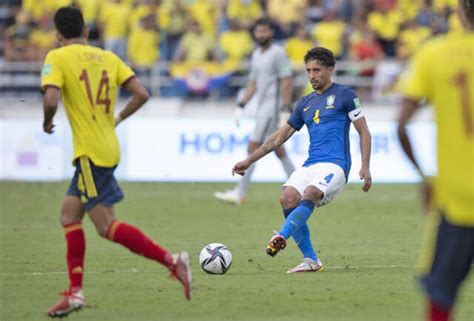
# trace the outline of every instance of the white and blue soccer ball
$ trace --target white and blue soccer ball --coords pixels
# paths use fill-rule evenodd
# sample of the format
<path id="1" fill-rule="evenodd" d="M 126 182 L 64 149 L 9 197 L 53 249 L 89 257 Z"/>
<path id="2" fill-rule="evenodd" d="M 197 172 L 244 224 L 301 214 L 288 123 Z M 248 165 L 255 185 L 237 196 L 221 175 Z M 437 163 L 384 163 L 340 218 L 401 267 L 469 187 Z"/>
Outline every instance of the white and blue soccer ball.
<path id="1" fill-rule="evenodd" d="M 210 243 L 203 248 L 200 253 L 199 258 L 201 268 L 207 273 L 212 274 L 223 274 L 227 272 L 231 266 L 232 262 L 232 255 L 228 248 L 224 245 L 219 243 Z"/>

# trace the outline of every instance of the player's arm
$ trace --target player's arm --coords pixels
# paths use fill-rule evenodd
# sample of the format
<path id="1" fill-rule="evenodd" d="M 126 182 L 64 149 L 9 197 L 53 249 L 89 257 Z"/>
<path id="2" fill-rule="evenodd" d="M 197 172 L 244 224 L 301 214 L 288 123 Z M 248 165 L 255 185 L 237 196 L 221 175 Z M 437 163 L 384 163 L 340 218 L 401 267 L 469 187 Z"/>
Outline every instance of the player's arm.
<path id="1" fill-rule="evenodd" d="M 117 116 L 115 122 L 115 127 L 121 122 L 130 116 L 134 113 L 147 102 L 149 98 L 149 94 L 145 88 L 141 83 L 137 77 L 134 77 L 127 81 L 123 87 L 123 88 L 132 94 L 131 98 L 128 102 L 125 107 Z"/>
<path id="2" fill-rule="evenodd" d="M 419 102 L 416 100 L 411 98 L 405 97 L 402 101 L 402 106 L 399 118 L 397 131 L 399 140 L 401 144 L 403 150 L 409 159 L 415 167 L 417 171 L 423 180 L 426 178 L 419 164 L 414 155 L 412 145 L 410 140 L 408 136 L 406 127 L 409 120 L 411 119 L 415 112 L 419 107 Z"/>
<path id="3" fill-rule="evenodd" d="M 372 180 L 370 170 L 371 141 L 371 136 L 365 117 L 362 117 L 353 121 L 354 126 L 358 133 L 360 138 L 361 162 L 361 168 L 359 172 L 360 180 L 361 178 L 364 182 L 362 189 L 364 192 L 368 192 L 372 184 Z"/>
<path id="4" fill-rule="evenodd" d="M 275 132 L 256 150 L 245 159 L 245 160 L 235 164 L 232 170 L 232 175 L 237 174 L 244 175 L 246 170 L 254 163 L 266 155 L 282 146 L 295 132 L 296 130 L 288 124 L 286 124 Z"/>
<path id="5" fill-rule="evenodd" d="M 256 89 L 256 84 L 255 80 L 251 79 L 252 80 L 249 80 L 247 85 L 246 88 L 245 93 L 243 97 L 238 103 L 239 107 L 242 108 L 249 102 L 255 93 Z"/>
<path id="6" fill-rule="evenodd" d="M 283 109 L 291 112 L 293 89 L 293 83 L 292 79 L 289 75 L 288 77 L 282 77 L 281 80 L 280 88 L 282 93 L 283 105 Z"/>
<path id="7" fill-rule="evenodd" d="M 59 88 L 52 86 L 47 86 L 45 90 L 43 101 L 44 120 L 43 121 L 43 131 L 49 134 L 53 134 L 55 125 L 53 123 L 53 118 L 56 113 L 60 97 L 60 92 Z"/>

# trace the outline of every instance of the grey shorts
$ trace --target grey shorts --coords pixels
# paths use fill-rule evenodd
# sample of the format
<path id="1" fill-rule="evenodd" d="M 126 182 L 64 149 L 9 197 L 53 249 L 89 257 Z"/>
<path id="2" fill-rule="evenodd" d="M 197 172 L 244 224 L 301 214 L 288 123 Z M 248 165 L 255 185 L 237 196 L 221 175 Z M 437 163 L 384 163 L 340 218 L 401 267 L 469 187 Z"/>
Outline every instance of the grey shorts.
<path id="1" fill-rule="evenodd" d="M 279 120 L 276 116 L 271 118 L 265 118 L 257 119 L 255 127 L 250 137 L 250 141 L 257 143 L 262 143 L 272 134 L 276 131 L 278 130 Z"/>

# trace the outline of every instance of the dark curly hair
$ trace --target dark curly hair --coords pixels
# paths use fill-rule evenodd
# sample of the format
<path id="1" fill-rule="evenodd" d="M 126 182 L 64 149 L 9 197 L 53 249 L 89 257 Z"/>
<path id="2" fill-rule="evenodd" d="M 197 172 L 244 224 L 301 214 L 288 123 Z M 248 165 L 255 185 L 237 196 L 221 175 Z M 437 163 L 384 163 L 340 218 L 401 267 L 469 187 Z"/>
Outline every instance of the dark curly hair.
<path id="1" fill-rule="evenodd" d="M 84 29 L 84 21 L 82 13 L 80 9 L 76 7 L 70 6 L 66 6 L 58 9 L 54 16 L 54 20 L 55 26 L 61 35 L 67 39 L 76 38 L 81 37 Z"/>
<path id="2" fill-rule="evenodd" d="M 322 47 L 316 47 L 309 50 L 304 57 L 304 62 L 308 64 L 308 61 L 314 60 L 318 61 L 321 65 L 328 67 L 334 67 L 336 63 L 332 51 Z"/>

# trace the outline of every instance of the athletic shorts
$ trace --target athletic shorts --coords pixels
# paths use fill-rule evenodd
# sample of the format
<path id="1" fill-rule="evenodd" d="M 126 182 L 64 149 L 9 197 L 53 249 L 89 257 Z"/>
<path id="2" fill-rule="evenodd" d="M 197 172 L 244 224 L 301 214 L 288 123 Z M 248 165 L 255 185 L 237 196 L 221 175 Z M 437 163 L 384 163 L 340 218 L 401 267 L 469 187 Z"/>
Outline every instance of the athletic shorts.
<path id="1" fill-rule="evenodd" d="M 339 193 L 343 190 L 346 183 L 346 180 L 344 172 L 340 166 L 332 163 L 317 163 L 306 167 L 302 167 L 294 171 L 287 181 L 283 186 L 285 187 L 290 186 L 294 188 L 302 195 L 303 195 L 306 188 L 310 185 L 314 186 L 324 193 L 323 197 L 315 206 L 320 207 L 332 201 L 336 196 Z"/>
<path id="2" fill-rule="evenodd" d="M 432 301 L 447 309 L 453 306 L 459 287 L 468 274 L 474 262 L 474 227 L 468 227 L 453 225 L 448 222 L 442 214 L 438 215 L 432 214 L 427 224 L 426 238 L 422 253 L 423 257 L 422 268 L 424 270 L 419 280 L 423 288 Z"/>
<path id="3" fill-rule="evenodd" d="M 256 123 L 255 127 L 250 137 L 250 141 L 257 143 L 262 143 L 266 142 L 264 141 L 269 138 L 271 134 L 278 130 L 279 120 L 277 117 L 273 117 L 269 118 L 266 118 L 258 119 Z"/>
<path id="4" fill-rule="evenodd" d="M 67 192 L 67 195 L 76 196 L 80 198 L 86 211 L 93 209 L 93 207 L 99 204 L 109 207 L 123 199 L 124 195 L 115 178 L 114 173 L 116 166 L 111 168 L 101 167 L 95 166 L 89 158 L 85 157 L 79 157 L 75 162 L 76 169 Z"/>

